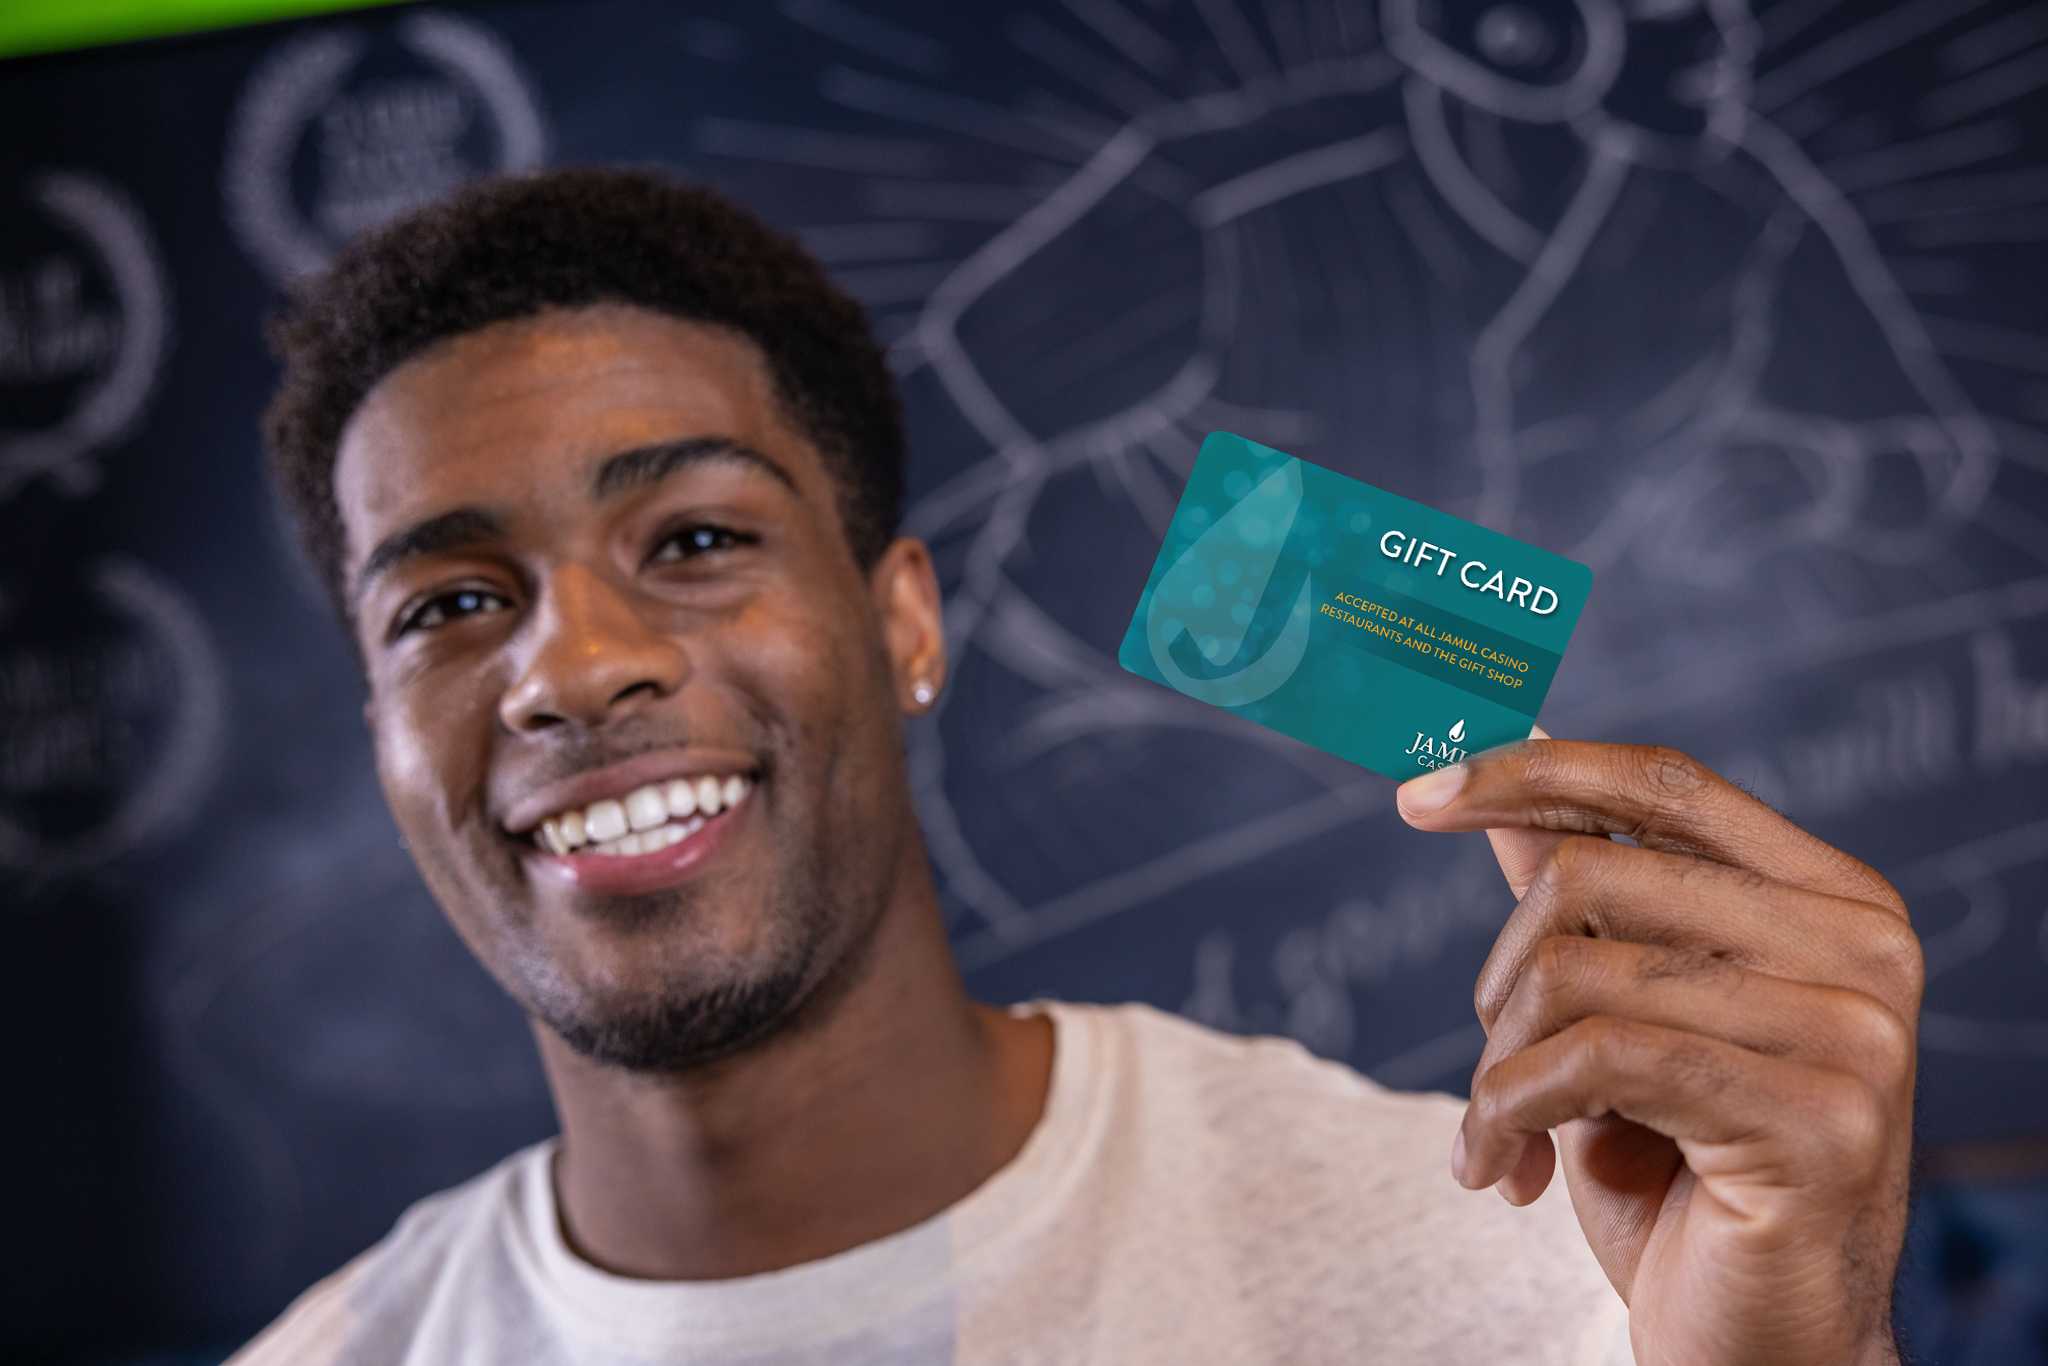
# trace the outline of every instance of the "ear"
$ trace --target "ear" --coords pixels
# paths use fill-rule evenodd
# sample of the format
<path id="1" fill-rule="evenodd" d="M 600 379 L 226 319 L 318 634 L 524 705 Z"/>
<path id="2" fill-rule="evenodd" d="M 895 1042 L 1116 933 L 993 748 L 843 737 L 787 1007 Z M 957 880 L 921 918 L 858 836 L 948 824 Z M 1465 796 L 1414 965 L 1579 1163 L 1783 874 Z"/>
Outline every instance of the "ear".
<path id="1" fill-rule="evenodd" d="M 870 574 L 870 592 L 882 629 L 899 707 L 909 714 L 923 714 L 944 685 L 947 670 L 942 599 L 928 548 L 919 538 L 899 537 L 881 554 Z M 920 687 L 930 690 L 920 701 Z"/>

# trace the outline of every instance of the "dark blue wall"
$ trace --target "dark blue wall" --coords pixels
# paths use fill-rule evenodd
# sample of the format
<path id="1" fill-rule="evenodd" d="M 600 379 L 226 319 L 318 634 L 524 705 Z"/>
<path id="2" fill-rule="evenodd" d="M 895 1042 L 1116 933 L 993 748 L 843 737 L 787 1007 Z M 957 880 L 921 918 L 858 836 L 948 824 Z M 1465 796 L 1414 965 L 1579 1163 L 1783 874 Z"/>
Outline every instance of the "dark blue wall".
<path id="1" fill-rule="evenodd" d="M 1392 815 L 1390 783 L 1124 675 L 1112 655 L 1200 435 L 1226 427 L 1591 562 L 1597 584 L 1542 721 L 1556 735 L 1681 745 L 1889 875 L 1911 898 L 1930 956 L 1920 1089 L 1928 1150 L 2048 1135 L 2048 365 L 2041 252 L 2048 233 L 2048 6 L 1976 1 L 1617 4 L 1437 5 L 1447 33 L 1405 31 L 1398 0 L 1009 0 L 987 5 L 810 0 L 733 7 L 569 1 L 400 11 L 0 65 L 0 887 L 11 953 L 12 1219 L 0 1355 L 234 1341 L 388 1226 L 398 1210 L 552 1127 L 526 1031 L 426 898 L 373 786 L 354 671 L 265 493 L 254 421 L 273 378 L 257 325 L 282 285 L 352 230 L 473 174 L 520 164 L 656 160 L 723 186 L 806 239 L 873 310 L 911 404 L 915 530 L 938 549 L 952 606 L 953 683 L 915 740 L 920 801 L 960 954 L 981 994 L 1147 999 L 1238 1031 L 1285 1031 L 1394 1085 L 1463 1089 L 1480 1046 L 1469 985 L 1510 904 L 1482 840 L 1422 837 Z M 1921 1212 L 1909 1305 L 1948 1361 L 2006 1360 L 2042 1336 L 2041 1249 L 1997 1214 L 2027 1198 L 2024 1146 L 2014 1186 L 1973 1188 L 1965 1155 Z"/>

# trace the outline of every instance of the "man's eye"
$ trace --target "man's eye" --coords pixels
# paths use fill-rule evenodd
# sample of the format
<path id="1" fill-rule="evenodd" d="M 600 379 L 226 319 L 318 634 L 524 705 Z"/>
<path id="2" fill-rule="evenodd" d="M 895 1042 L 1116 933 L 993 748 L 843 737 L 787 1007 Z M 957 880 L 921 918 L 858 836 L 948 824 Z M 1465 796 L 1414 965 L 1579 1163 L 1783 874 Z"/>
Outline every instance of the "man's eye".
<path id="1" fill-rule="evenodd" d="M 456 617 L 468 616 L 486 609 L 487 604 L 505 605 L 505 599 L 496 593 L 477 589 L 462 589 L 438 595 L 424 602 L 402 619 L 396 634 L 401 636 L 417 629 L 433 629 Z"/>
<path id="2" fill-rule="evenodd" d="M 659 543 L 651 560 L 657 562 L 694 558 L 703 553 L 728 549 L 756 541 L 757 537 L 717 525 L 700 524 L 683 528 L 664 537 Z"/>

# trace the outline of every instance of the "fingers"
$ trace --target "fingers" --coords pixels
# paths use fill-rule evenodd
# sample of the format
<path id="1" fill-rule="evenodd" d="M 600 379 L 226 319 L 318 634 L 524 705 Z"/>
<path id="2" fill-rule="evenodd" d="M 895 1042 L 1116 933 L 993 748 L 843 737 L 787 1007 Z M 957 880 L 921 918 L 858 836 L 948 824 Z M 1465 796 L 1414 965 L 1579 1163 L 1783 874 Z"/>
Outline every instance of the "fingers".
<path id="1" fill-rule="evenodd" d="M 1536 1201 L 1547 1187 L 1557 1166 L 1558 1160 L 1556 1148 L 1547 1132 L 1524 1137 L 1522 1152 L 1510 1160 L 1508 1171 L 1496 1187 L 1511 1204 L 1525 1206 Z"/>
<path id="2" fill-rule="evenodd" d="M 1396 796 L 1405 819 L 1420 827 L 1437 830 L 1518 829 L 1602 835 L 1624 834 L 1646 849 L 1679 853 L 1754 870 L 1775 880 L 1814 891 L 1875 902 L 1904 917 L 1905 904 L 1888 882 L 1866 865 L 1809 834 L 1689 756 L 1666 747 L 1532 739 L 1497 749 L 1406 782 Z"/>
<path id="3" fill-rule="evenodd" d="M 1738 1175 L 1744 1179 L 1718 1194 L 1735 1204 L 1789 1191 L 1808 1199 L 1814 1187 L 1867 1182 L 1888 1151 L 1892 1119 L 1876 1090 L 1855 1076 L 1787 1059 L 1767 1057 L 1724 1041 L 1637 1020 L 1591 1015 L 1495 1064 L 1478 1078 L 1462 1124 L 1462 1184 L 1475 1190 L 1495 1183 L 1524 1161 L 1526 1140 L 1570 1121 L 1614 1114 L 1676 1140 L 1690 1168 L 1705 1181 Z"/>
<path id="4" fill-rule="evenodd" d="M 1909 1090 L 1916 1059 L 1913 1020 L 1874 996 L 1853 988 L 1797 981 L 1740 966 L 1723 949 L 1679 948 L 1563 934 L 1539 939 L 1518 965 L 1503 1005 L 1484 1014 L 1489 1039 L 1474 1071 L 1480 1076 L 1500 1061 L 1589 1017 L 1613 1016 L 1717 1038 L 1761 1054 L 1817 1064 L 1865 1077 L 1884 1095 Z M 1533 1136 L 1499 1188 L 1510 1203 L 1527 1204 L 1539 1196 L 1549 1180 L 1554 1158 L 1547 1135 Z M 1898 923 L 1874 910 L 1849 911 L 1890 927 Z"/>
<path id="5" fill-rule="evenodd" d="M 1649 945 L 1719 960 L 1735 968 L 1865 993 L 1907 1020 L 1916 1019 L 1925 977 L 1920 941 L 1903 919 L 1867 903 L 1771 883 L 1752 872 L 1691 858 L 1576 836 L 1560 841 L 1532 880 L 1497 938 L 1476 981 L 1474 1003 L 1479 1019 L 1491 1030 L 1539 942 L 1566 934 Z"/>
<path id="6" fill-rule="evenodd" d="M 1513 894 L 1518 898 L 1523 895 L 1529 882 L 1558 843 L 1569 838 L 1588 838 L 1578 835 L 1525 827 L 1489 828 L 1486 832 L 1496 858 Z M 1553 738 L 1539 726 L 1532 725 L 1529 739 L 1548 740 Z"/>
<path id="7" fill-rule="evenodd" d="M 1887 1091 L 1914 1063 L 1912 1025 L 1878 999 L 1857 990 L 1810 984 L 1741 968 L 1710 953 L 1559 935 L 1542 940 L 1531 954 L 1506 1004 L 1492 1024 L 1476 1073 L 1585 1019 L 1606 1015 L 1701 1035 L 1763 1054 L 1855 1073 Z"/>

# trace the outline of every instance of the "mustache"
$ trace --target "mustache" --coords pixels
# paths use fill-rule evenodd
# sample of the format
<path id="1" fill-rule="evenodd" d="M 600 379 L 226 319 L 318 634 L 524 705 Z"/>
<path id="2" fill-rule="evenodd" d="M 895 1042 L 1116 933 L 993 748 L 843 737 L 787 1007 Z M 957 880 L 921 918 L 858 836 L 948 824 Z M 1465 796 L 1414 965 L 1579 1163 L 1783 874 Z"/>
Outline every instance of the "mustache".
<path id="1" fill-rule="evenodd" d="M 538 741 L 543 749 L 509 764 L 500 764 L 502 786 L 514 792 L 574 778 L 587 772 L 629 761 L 651 752 L 696 747 L 735 750 L 756 755 L 764 772 L 769 762 L 765 745 L 738 742 L 702 733 L 681 730 L 671 725 L 631 726 L 601 734 L 582 730 Z M 527 737 L 530 744 L 538 738 Z"/>

